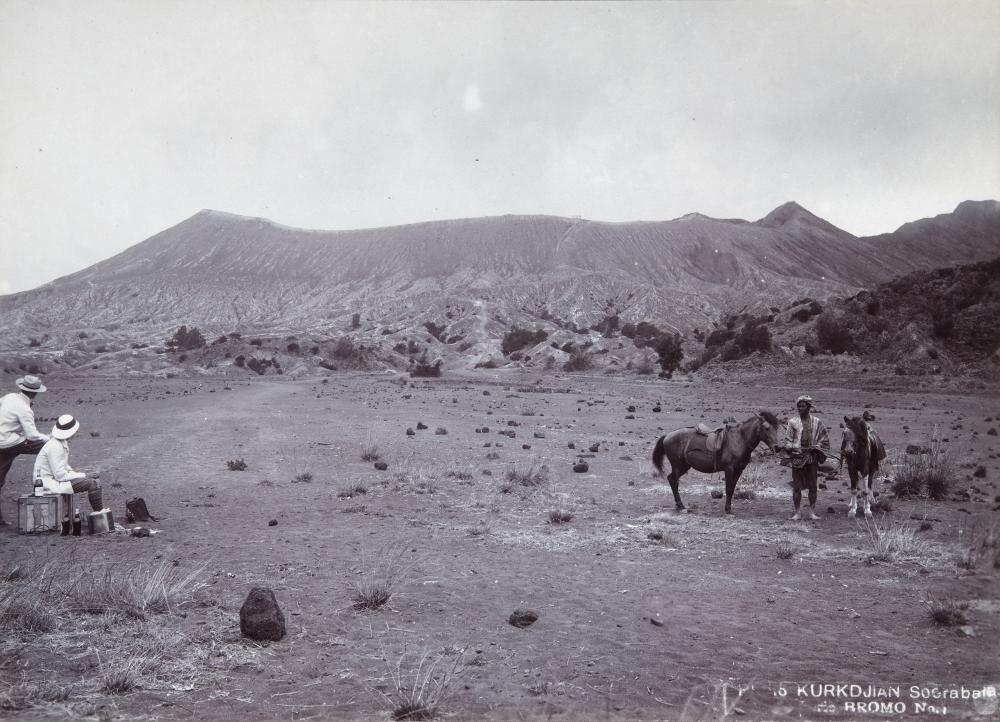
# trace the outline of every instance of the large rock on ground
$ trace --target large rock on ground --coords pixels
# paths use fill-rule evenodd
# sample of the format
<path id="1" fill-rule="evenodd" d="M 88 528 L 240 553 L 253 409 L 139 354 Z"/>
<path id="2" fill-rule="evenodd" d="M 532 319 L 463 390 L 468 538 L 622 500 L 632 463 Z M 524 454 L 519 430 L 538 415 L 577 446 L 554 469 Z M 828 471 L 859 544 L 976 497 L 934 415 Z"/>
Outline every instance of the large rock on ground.
<path id="1" fill-rule="evenodd" d="M 285 619 L 272 590 L 268 588 L 256 587 L 251 589 L 240 611 L 240 626 L 242 635 L 258 641 L 277 641 L 283 638 L 286 632 Z"/>

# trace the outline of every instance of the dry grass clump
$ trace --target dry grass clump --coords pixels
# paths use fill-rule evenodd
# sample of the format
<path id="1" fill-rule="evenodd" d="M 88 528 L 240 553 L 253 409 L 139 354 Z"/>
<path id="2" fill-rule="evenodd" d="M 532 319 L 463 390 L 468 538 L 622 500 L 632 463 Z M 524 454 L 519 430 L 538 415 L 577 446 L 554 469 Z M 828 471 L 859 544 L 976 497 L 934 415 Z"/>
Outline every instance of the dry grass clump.
<path id="1" fill-rule="evenodd" d="M 467 665 L 463 664 L 465 657 L 465 649 L 446 648 L 437 652 L 425 651 L 416 661 L 415 665 L 407 660 L 405 649 L 396 659 L 395 663 L 389 663 L 388 691 L 377 690 L 389 704 L 391 717 L 395 720 L 429 720 L 440 716 L 442 707 L 453 692 Z"/>
<path id="2" fill-rule="evenodd" d="M 363 444 L 361 457 L 364 461 L 369 462 L 378 461 L 380 457 L 377 440 L 373 430 L 369 428 L 367 435 L 366 440 Z"/>
<path id="3" fill-rule="evenodd" d="M 227 467 L 230 471 L 245 471 L 248 467 L 243 458 L 239 458 L 234 460 L 230 460 L 226 461 Z"/>
<path id="4" fill-rule="evenodd" d="M 548 516 L 548 524 L 557 525 L 568 523 L 573 519 L 573 513 L 559 509 L 549 511 Z"/>
<path id="5" fill-rule="evenodd" d="M 917 559 L 927 556 L 929 549 L 927 542 L 917 537 L 915 527 L 907 522 L 895 520 L 883 514 L 880 521 L 865 519 L 864 523 L 871 549 L 870 561 L 889 562 L 906 559 Z"/>
<path id="6" fill-rule="evenodd" d="M 71 692 L 71 687 L 52 684 L 35 684 L 24 681 L 13 685 L 0 695 L 0 711 L 16 711 L 25 710 L 43 702 L 64 702 L 69 699 Z"/>
<path id="7" fill-rule="evenodd" d="M 360 482 L 356 482 L 339 490 L 336 495 L 339 498 L 352 498 L 355 496 L 366 495 L 368 491 L 366 486 Z"/>
<path id="8" fill-rule="evenodd" d="M 511 465 L 507 472 L 505 477 L 507 482 L 525 487 L 535 487 L 540 486 L 548 480 L 549 469 L 546 465 L 537 466 L 533 463 L 527 465 L 523 465 L 515 463 Z"/>
<path id="9" fill-rule="evenodd" d="M 392 550 L 380 549 L 371 560 L 362 552 L 359 571 L 360 579 L 350 584 L 354 592 L 352 599 L 352 608 L 357 611 L 376 610 L 388 603 L 398 586 L 408 580 L 408 576 L 417 560 L 408 556 L 407 549 L 400 547 Z"/>
<path id="10" fill-rule="evenodd" d="M 962 626 L 967 624 L 968 620 L 965 613 L 969 606 L 969 602 L 959 602 L 949 599 L 944 600 L 929 600 L 925 602 L 932 621 L 939 626 Z"/>
<path id="11" fill-rule="evenodd" d="M 898 457 L 893 465 L 895 470 L 892 483 L 892 489 L 896 496 L 901 498 L 925 495 L 934 500 L 942 500 L 946 498 L 950 490 L 959 478 L 959 466 L 957 456 L 943 443 L 936 439 L 932 442 L 930 454 L 904 454 Z"/>
<path id="12" fill-rule="evenodd" d="M 0 631 L 7 633 L 11 632 L 34 633 L 45 633 L 53 631 L 56 627 L 57 619 L 54 613 L 45 605 L 43 596 L 35 589 L 31 587 L 26 587 L 19 589 L 12 588 L 0 591 Z"/>
<path id="13" fill-rule="evenodd" d="M 754 462 L 747 465 L 739 478 L 739 484 L 742 489 L 750 491 L 754 495 L 747 497 L 751 499 L 755 498 L 755 493 L 764 491 L 768 486 L 766 479 L 766 471 L 765 466 L 761 463 Z M 738 496 L 734 498 L 742 498 Z"/>
<path id="14" fill-rule="evenodd" d="M 148 613 L 169 614 L 182 605 L 192 601 L 194 592 L 204 585 L 197 581 L 205 569 L 201 568 L 185 573 L 179 572 L 177 567 L 170 563 L 163 563 L 154 568 L 140 567 L 131 570 L 125 569 L 118 565 L 100 569 L 86 568 L 79 570 L 74 569 L 67 586 L 64 590 L 70 611 L 98 614 L 113 612 L 137 619 L 145 619 Z"/>
<path id="15" fill-rule="evenodd" d="M 314 477 L 310 472 L 306 471 L 298 474 L 292 479 L 292 483 L 308 483 L 312 482 Z"/>
<path id="16" fill-rule="evenodd" d="M 475 525 L 468 528 L 468 534 L 473 537 L 482 537 L 487 535 L 491 532 L 491 528 L 485 520 L 481 520 Z"/>
<path id="17" fill-rule="evenodd" d="M 756 494 L 754 490 L 750 489 L 739 489 L 735 490 L 733 498 L 737 500 L 753 500 L 756 498 Z"/>
<path id="18" fill-rule="evenodd" d="M 793 558 L 795 551 L 794 546 L 788 543 L 780 543 L 776 550 L 776 555 L 778 559 L 787 560 Z"/>

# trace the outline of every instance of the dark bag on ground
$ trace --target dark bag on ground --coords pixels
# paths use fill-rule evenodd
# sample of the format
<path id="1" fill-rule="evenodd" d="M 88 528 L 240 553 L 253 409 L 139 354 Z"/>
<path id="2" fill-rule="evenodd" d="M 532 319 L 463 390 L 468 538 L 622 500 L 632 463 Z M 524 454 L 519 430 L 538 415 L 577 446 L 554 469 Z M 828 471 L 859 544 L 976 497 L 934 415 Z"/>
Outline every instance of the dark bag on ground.
<path id="1" fill-rule="evenodd" d="M 158 519 L 150 514 L 143 498 L 139 497 L 135 497 L 126 503 L 127 512 L 126 515 L 126 520 L 131 523 L 137 522 L 154 521 L 158 521 Z"/>

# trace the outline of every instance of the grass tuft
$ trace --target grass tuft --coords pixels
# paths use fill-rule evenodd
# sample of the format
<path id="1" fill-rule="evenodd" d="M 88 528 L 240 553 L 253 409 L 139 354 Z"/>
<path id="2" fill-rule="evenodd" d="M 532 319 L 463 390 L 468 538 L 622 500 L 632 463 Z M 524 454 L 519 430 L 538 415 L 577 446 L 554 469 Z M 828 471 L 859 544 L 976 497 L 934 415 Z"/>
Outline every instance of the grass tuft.
<path id="1" fill-rule="evenodd" d="M 897 521 L 883 514 L 880 521 L 865 519 L 865 526 L 871 549 L 870 561 L 889 562 L 906 559 L 916 559 L 928 554 L 928 544 L 924 540 L 917 538 L 914 526 L 904 521 Z"/>
<path id="2" fill-rule="evenodd" d="M 314 477 L 311 473 L 307 471 L 296 475 L 292 480 L 292 483 L 308 483 L 312 482 Z"/>
<path id="3" fill-rule="evenodd" d="M 958 480 L 959 468 L 957 457 L 949 448 L 936 438 L 932 443 L 929 454 L 905 454 L 900 456 L 894 465 L 895 470 L 892 483 L 892 491 L 899 498 L 926 496 L 934 500 L 942 500 L 946 498 L 950 490 Z"/>
<path id="4" fill-rule="evenodd" d="M 796 549 L 789 543 L 780 543 L 776 550 L 776 555 L 778 559 L 787 560 L 793 558 Z"/>
<path id="5" fill-rule="evenodd" d="M 352 608 L 357 611 L 377 610 L 389 602 L 399 585 L 405 582 L 416 560 L 407 558 L 407 551 L 404 547 L 393 550 L 381 549 L 372 559 L 368 559 L 362 550 L 359 580 L 351 584 L 354 593 L 352 599 Z"/>
<path id="6" fill-rule="evenodd" d="M 248 467 L 243 458 L 232 460 L 226 461 L 227 467 L 230 471 L 245 471 Z"/>
<path id="7" fill-rule="evenodd" d="M 929 600 L 924 604 L 927 606 L 932 622 L 940 626 L 961 626 L 967 624 L 968 620 L 965 613 L 969 606 L 968 602 L 959 602 L 949 599 L 944 600 Z"/>
<path id="8" fill-rule="evenodd" d="M 507 482 L 525 487 L 535 487 L 540 486 L 547 481 L 549 472 L 548 467 L 544 465 L 538 466 L 534 464 L 524 465 L 512 464 L 508 470 L 505 477 Z"/>
<path id="9" fill-rule="evenodd" d="M 373 430 L 369 429 L 366 440 L 362 446 L 362 452 L 361 456 L 362 460 L 369 462 L 378 461 L 380 457 L 377 440 Z"/>
<path id="10" fill-rule="evenodd" d="M 558 509 L 549 511 L 548 516 L 548 524 L 558 525 L 568 523 L 573 519 L 573 513 Z"/>
<path id="11" fill-rule="evenodd" d="M 425 651 L 414 664 L 407 659 L 405 650 L 389 668 L 389 692 L 381 692 L 391 707 L 390 714 L 394 720 L 428 720 L 441 716 L 441 710 L 467 667 L 465 661 L 465 649 L 446 648 L 437 652 Z"/>

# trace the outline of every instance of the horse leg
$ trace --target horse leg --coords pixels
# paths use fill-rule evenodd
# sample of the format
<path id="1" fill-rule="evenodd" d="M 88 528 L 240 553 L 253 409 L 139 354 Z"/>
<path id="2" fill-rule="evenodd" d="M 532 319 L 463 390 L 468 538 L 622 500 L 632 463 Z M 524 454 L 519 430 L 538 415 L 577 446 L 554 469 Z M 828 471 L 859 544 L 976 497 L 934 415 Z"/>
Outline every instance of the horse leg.
<path id="1" fill-rule="evenodd" d="M 870 474 L 864 479 L 865 483 L 864 493 L 863 491 L 864 513 L 865 517 L 872 517 L 871 502 L 871 490 L 873 482 L 873 474 Z"/>
<path id="2" fill-rule="evenodd" d="M 742 467 L 735 468 L 731 467 L 727 467 L 725 471 L 726 491 L 725 514 L 732 514 L 731 504 L 735 489 L 738 479 L 742 471 Z"/>
<path id="3" fill-rule="evenodd" d="M 685 507 L 682 502 L 679 493 L 679 479 L 689 468 L 681 462 L 676 464 L 671 460 L 671 472 L 667 478 L 673 494 L 677 511 L 683 511 Z"/>
<path id="4" fill-rule="evenodd" d="M 858 487 L 858 477 L 856 472 L 853 468 L 849 468 L 849 474 L 851 482 L 851 498 L 847 514 L 848 518 L 851 518 L 855 516 L 857 511 L 857 497 L 859 492 Z"/>

